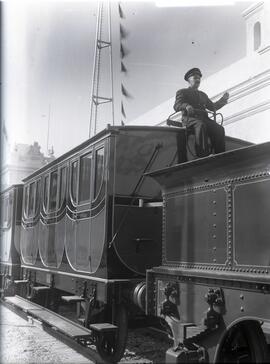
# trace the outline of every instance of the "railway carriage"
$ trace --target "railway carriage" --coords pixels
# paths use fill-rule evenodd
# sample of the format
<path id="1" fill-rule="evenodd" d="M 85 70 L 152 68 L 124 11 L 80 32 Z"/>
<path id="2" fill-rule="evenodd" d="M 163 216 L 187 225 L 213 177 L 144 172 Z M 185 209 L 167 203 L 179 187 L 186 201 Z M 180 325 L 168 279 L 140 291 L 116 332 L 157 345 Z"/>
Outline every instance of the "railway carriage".
<path id="1" fill-rule="evenodd" d="M 206 158 L 200 159 L 154 172 L 149 175 L 161 184 L 163 199 L 163 233 L 162 264 L 147 271 L 147 313 L 164 319 L 174 342 L 173 348 L 168 350 L 166 356 L 166 363 L 184 363 L 199 362 L 232 363 L 251 362 L 256 363 L 269 362 L 270 306 L 270 230 L 269 226 L 270 206 L 270 143 L 265 143 Z"/>
<path id="2" fill-rule="evenodd" d="M 103 279 L 141 276 L 145 273 L 145 269 L 160 258 L 155 248 L 159 240 L 158 228 L 151 239 L 152 232 L 142 222 L 148 219 L 150 224 L 159 218 L 158 208 L 146 203 L 160 200 L 160 190 L 158 184 L 145 179 L 143 173 L 162 165 L 166 166 L 172 161 L 177 150 L 179 132 L 170 128 L 149 128 L 148 133 L 146 128 L 110 128 L 34 173 L 24 180 L 23 212 L 21 242 L 22 267 L 42 270 L 45 266 L 47 271 L 84 274 Z M 112 247 L 112 253 L 105 257 L 105 246 Z M 146 241 L 138 240 L 141 236 L 150 238 Z M 141 258 L 134 260 L 134 254 Z"/>
<path id="3" fill-rule="evenodd" d="M 177 128 L 159 127 L 108 127 L 107 129 L 34 173 L 24 180 L 23 206 L 21 237 L 21 252 L 23 279 L 27 281 L 27 295 L 33 300 L 55 308 L 62 299 L 68 302 L 78 302 L 80 318 L 88 328 L 93 323 L 121 321 L 121 333 L 115 350 L 109 353 L 111 361 L 120 358 L 124 350 L 127 330 L 126 308 L 144 311 L 145 284 L 144 279 L 146 269 L 159 264 L 161 257 L 161 223 L 162 205 L 155 202 L 161 201 L 160 188 L 155 181 L 145 178 L 144 173 L 185 160 L 185 134 Z M 101 355 L 106 355 L 101 349 Z"/>
<path id="4" fill-rule="evenodd" d="M 13 291 L 12 287 L 14 280 L 18 280 L 20 277 L 20 241 L 21 219 L 22 194 L 23 190 L 23 185 L 14 185 L 3 191 L 0 196 L 0 204 L 1 208 L 0 215 L 0 259 L 1 287 L 3 294 L 8 294 Z"/>

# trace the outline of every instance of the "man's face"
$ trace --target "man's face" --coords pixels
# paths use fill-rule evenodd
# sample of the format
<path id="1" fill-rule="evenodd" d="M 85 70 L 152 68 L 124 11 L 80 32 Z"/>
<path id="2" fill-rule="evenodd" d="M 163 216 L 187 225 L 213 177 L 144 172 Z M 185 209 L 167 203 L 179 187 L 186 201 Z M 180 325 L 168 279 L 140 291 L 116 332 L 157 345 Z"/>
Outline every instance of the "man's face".
<path id="1" fill-rule="evenodd" d="M 188 81 L 190 85 L 193 88 L 197 88 L 195 89 L 199 88 L 201 79 L 200 75 L 196 74 L 193 75 L 188 78 Z"/>

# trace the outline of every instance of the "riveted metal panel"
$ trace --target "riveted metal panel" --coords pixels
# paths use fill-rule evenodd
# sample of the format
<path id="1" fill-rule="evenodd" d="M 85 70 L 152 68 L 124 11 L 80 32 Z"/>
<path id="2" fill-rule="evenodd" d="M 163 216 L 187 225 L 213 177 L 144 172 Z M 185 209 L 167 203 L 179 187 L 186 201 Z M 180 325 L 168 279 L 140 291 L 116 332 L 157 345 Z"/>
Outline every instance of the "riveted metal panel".
<path id="1" fill-rule="evenodd" d="M 166 229 L 165 239 L 166 239 L 165 263 L 200 263 L 225 264 L 227 247 L 226 236 L 226 192 L 224 188 L 219 188 L 190 193 L 176 195 L 169 198 L 166 203 L 166 221 L 165 225 Z"/>
<path id="2" fill-rule="evenodd" d="M 270 226 L 269 222 L 270 210 L 270 179 L 261 179 L 257 179 L 240 183 L 235 186 L 233 194 L 234 202 L 234 247 L 235 254 L 234 258 L 236 266 L 245 266 L 248 268 L 260 267 L 260 269 L 270 269 Z"/>

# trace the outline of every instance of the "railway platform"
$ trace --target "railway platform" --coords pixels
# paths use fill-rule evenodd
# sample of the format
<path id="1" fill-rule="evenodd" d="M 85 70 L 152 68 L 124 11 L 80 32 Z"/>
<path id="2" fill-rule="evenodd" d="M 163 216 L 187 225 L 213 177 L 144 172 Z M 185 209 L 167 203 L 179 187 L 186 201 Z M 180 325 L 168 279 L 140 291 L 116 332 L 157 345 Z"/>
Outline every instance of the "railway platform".
<path id="1" fill-rule="evenodd" d="M 86 364 L 103 363 L 96 358 L 97 354 L 93 351 L 93 355 L 88 358 L 75 351 L 68 343 L 66 344 L 53 336 L 53 330 L 49 331 L 45 331 L 43 324 L 37 319 L 38 311 L 40 317 L 43 310 L 39 310 L 32 316 L 28 316 L 28 312 L 32 310 L 34 314 L 33 304 L 22 299 L 21 306 L 23 315 L 9 305 L 0 301 L 0 332 L 1 338 L 0 345 L 0 364 L 28 364 L 32 363 L 39 364 L 53 363 L 66 364 Z M 129 336 L 126 350 L 124 356 L 118 364 L 155 364 L 164 362 L 164 353 L 170 345 L 168 341 L 158 331 L 148 328 L 144 328 L 140 326 L 136 328 L 134 327 L 129 330 Z M 9 297 L 10 304 L 18 303 L 18 297 Z M 55 325 L 60 326 L 61 322 L 55 322 Z M 28 317 L 28 321 L 24 318 Z"/>
<path id="2" fill-rule="evenodd" d="M 0 303 L 0 320 L 1 340 L 0 363 L 5 364 L 11 364 L 20 363 L 24 364 L 33 363 L 53 363 L 66 364 L 70 363 L 87 364 L 94 364 L 94 362 L 84 357 L 67 345 L 44 331 L 37 323 L 27 321 Z"/>

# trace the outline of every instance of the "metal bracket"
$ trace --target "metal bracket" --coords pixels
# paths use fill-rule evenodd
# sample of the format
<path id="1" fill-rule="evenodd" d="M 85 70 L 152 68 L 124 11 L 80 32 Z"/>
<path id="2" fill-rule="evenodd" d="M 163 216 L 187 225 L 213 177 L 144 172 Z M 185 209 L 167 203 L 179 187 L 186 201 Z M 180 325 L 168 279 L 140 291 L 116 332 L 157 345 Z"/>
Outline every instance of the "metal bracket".
<path id="1" fill-rule="evenodd" d="M 177 283 L 168 282 L 164 290 L 164 295 L 166 296 L 166 300 L 162 303 L 161 312 L 161 314 L 165 316 L 171 316 L 177 319 L 178 320 L 180 320 L 180 315 L 178 311 L 177 303 L 179 300 L 179 288 Z"/>
<path id="2" fill-rule="evenodd" d="M 175 349 L 171 348 L 166 352 L 166 363 L 173 363 L 177 364 L 184 363 L 206 363 L 207 361 L 207 356 L 208 358 L 207 352 L 204 348 L 194 344 L 192 344 L 188 349 L 185 345 L 180 345 L 176 348 Z"/>
<path id="3" fill-rule="evenodd" d="M 221 319 L 225 311 L 225 302 L 224 295 L 222 289 L 215 289 L 210 288 L 205 296 L 205 300 L 209 305 L 210 306 L 207 312 L 207 315 L 205 319 L 204 318 L 204 323 L 207 328 L 213 330 L 213 329 L 217 329 L 220 325 Z"/>

